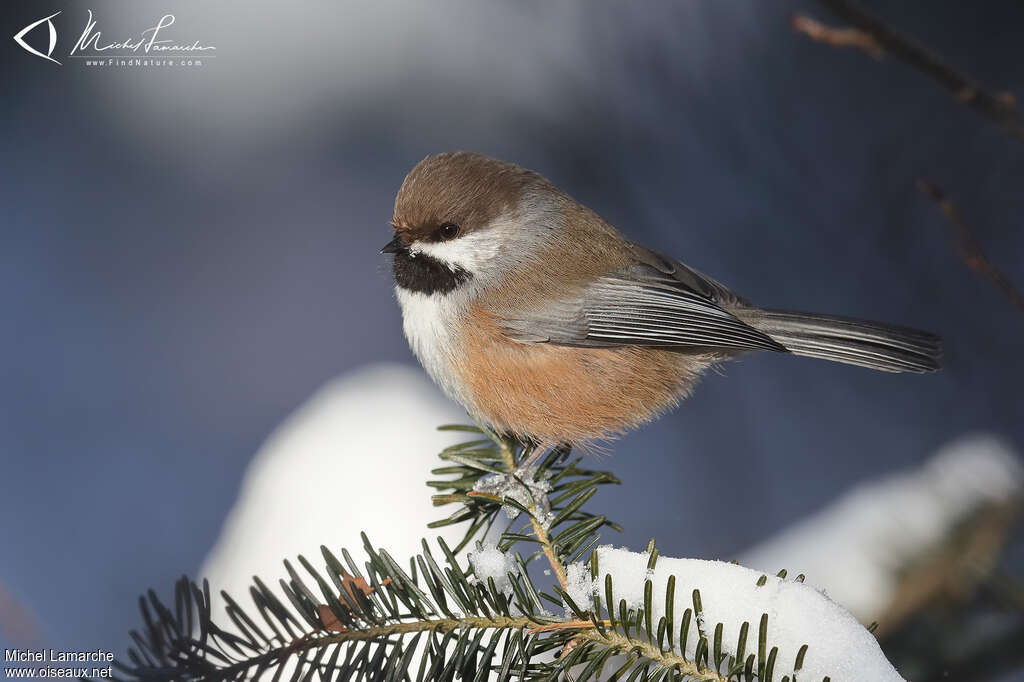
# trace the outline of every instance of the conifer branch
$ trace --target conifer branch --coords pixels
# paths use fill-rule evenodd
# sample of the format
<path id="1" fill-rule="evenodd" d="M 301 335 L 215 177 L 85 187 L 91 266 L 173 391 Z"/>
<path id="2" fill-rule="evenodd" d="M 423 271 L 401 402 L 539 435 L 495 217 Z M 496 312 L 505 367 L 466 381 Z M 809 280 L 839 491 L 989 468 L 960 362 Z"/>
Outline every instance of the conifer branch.
<path id="1" fill-rule="evenodd" d="M 303 578 L 289 560 L 283 563 L 288 577 L 273 591 L 257 577 L 249 592 L 255 610 L 251 614 L 224 591 L 225 617 L 215 616 L 209 585 L 180 580 L 170 607 L 151 591 L 140 602 L 145 629 L 131 634 L 135 644 L 125 661 L 118 661 L 119 679 L 141 682 L 239 682 L 258 679 L 269 671 L 278 682 L 288 664 L 293 682 L 367 680 L 378 682 L 447 682 L 453 679 L 535 682 L 567 679 L 650 680 L 654 682 L 773 682 L 778 649 L 771 646 L 765 612 L 749 653 L 745 644 L 751 623 L 742 623 L 740 640 L 733 649 L 722 638 L 723 624 L 708 621 L 695 585 L 692 607 L 674 617 L 675 577 L 655 605 L 650 576 L 640 604 L 615 597 L 612 575 L 606 575 L 600 595 L 595 581 L 580 580 L 586 566 L 576 562 L 582 557 L 589 561 L 592 579 L 597 575 L 599 531 L 616 524 L 582 509 L 600 485 L 618 482 L 612 474 L 581 469 L 579 460 L 566 463 L 564 450 L 538 455 L 531 446 L 500 439 L 480 429 L 457 427 L 487 437 L 452 446 L 440 454 L 445 465 L 434 472 L 451 477 L 429 483 L 445 493 L 434 496 L 435 504 L 460 504 L 458 512 L 434 526 L 467 521 L 468 532 L 455 551 L 439 538 L 440 563 L 427 541 L 405 571 L 388 553 L 363 538 L 366 561 L 360 566 L 345 549 L 340 559 L 324 546 L 322 571 L 301 555 L 297 564 L 308 577 Z M 498 553 L 499 565 L 458 557 L 458 550 L 484 534 L 507 511 L 512 518 L 497 547 L 478 551 Z M 543 555 L 559 577 L 554 596 L 539 591 L 527 571 L 529 561 Z M 539 547 L 527 560 L 512 551 L 519 545 Z M 526 512 L 531 536 L 513 528 Z M 646 569 L 651 573 L 658 555 L 651 541 Z M 565 616 L 552 615 L 541 601 L 564 607 Z M 606 670 L 613 655 L 626 657 L 616 670 Z M 794 670 L 799 670 L 806 646 L 801 648 Z"/>

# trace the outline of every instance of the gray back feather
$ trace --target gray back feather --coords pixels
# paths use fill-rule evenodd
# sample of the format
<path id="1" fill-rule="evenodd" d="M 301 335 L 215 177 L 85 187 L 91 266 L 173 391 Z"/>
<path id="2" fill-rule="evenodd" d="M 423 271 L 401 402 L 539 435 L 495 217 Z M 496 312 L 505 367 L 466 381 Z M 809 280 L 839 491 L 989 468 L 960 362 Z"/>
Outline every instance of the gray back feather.
<path id="1" fill-rule="evenodd" d="M 742 299 L 720 284 L 677 262 L 663 257 L 645 248 L 632 245 L 635 261 L 627 267 L 608 273 L 585 286 L 578 295 L 565 300 L 550 300 L 521 318 L 506 320 L 506 332 L 516 340 L 582 347 L 636 346 L 670 348 L 717 348 L 733 350 L 767 349 L 781 351 L 787 350 L 768 336 L 735 317 L 722 306 L 742 304 Z"/>

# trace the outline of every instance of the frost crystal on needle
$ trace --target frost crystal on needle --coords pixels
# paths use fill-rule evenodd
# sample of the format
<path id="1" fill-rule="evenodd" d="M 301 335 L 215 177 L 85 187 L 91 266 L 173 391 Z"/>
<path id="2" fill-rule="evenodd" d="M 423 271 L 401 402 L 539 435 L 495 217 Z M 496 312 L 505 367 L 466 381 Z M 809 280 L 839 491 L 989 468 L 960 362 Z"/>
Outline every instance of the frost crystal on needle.
<path id="1" fill-rule="evenodd" d="M 548 497 L 551 487 L 547 480 L 536 478 L 537 469 L 533 468 L 508 474 L 493 474 L 482 477 L 474 486 L 474 491 L 492 494 L 500 497 L 514 500 L 526 509 L 537 508 L 536 516 L 546 530 L 553 518 L 549 508 Z M 505 505 L 503 509 L 509 518 L 516 518 L 520 513 L 518 509 L 510 505 Z"/>

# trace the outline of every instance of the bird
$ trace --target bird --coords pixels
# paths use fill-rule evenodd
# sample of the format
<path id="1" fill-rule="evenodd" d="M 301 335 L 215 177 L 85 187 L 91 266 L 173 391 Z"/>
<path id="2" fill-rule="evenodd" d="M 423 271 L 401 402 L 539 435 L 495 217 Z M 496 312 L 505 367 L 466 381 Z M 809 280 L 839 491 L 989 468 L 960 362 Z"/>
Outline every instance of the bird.
<path id="1" fill-rule="evenodd" d="M 714 279 L 677 260 L 628 240 L 611 224 L 534 171 L 477 153 L 462 151 L 430 155 L 411 168 L 396 195 L 392 220 L 393 237 L 380 251 L 393 256 L 392 271 L 405 334 L 415 356 L 440 388 L 480 423 L 498 433 L 552 448 L 611 439 L 665 414 L 688 396 L 704 371 L 756 350 L 825 359 L 888 372 L 928 373 L 940 369 L 941 339 L 929 332 L 852 318 L 760 308 Z"/>

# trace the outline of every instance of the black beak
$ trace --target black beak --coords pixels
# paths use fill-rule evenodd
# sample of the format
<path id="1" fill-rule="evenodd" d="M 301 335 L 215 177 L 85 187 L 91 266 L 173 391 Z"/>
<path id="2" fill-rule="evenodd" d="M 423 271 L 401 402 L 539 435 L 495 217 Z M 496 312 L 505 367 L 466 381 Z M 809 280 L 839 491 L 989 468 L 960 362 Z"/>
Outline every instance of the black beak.
<path id="1" fill-rule="evenodd" d="M 402 241 L 401 237 L 396 234 L 394 238 L 383 247 L 380 251 L 381 254 L 393 254 L 401 252 L 406 249 L 405 243 Z"/>

